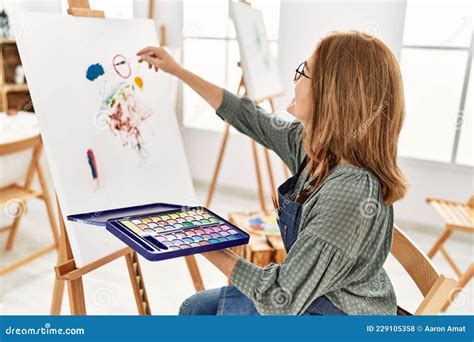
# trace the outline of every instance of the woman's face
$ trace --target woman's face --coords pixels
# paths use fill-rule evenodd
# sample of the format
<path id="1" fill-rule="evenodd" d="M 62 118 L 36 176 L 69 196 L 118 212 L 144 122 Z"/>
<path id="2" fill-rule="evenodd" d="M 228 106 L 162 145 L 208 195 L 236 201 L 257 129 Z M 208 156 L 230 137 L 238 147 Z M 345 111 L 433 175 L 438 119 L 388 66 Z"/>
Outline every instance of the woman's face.
<path id="1" fill-rule="evenodd" d="M 313 70 L 312 65 L 312 58 L 309 58 L 303 66 L 297 69 L 301 72 L 303 72 L 306 77 L 300 74 L 299 79 L 295 81 L 295 96 L 291 102 L 287 107 L 287 111 L 294 116 L 300 121 L 304 124 L 306 118 L 310 116 L 313 111 L 313 99 L 311 81 L 311 70 Z"/>

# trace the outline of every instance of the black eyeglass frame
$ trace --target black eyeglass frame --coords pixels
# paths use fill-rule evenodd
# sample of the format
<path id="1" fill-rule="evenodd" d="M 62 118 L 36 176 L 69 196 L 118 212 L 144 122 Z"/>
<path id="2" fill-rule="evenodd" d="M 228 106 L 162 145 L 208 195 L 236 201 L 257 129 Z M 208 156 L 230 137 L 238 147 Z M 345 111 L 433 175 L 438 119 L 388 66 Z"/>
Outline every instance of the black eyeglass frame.
<path id="1" fill-rule="evenodd" d="M 305 73 L 305 69 L 309 68 L 308 67 L 306 61 L 304 61 L 296 68 L 295 73 L 294 80 L 295 82 L 299 80 L 302 77 L 304 77 L 308 79 L 312 79 L 306 74 Z"/>

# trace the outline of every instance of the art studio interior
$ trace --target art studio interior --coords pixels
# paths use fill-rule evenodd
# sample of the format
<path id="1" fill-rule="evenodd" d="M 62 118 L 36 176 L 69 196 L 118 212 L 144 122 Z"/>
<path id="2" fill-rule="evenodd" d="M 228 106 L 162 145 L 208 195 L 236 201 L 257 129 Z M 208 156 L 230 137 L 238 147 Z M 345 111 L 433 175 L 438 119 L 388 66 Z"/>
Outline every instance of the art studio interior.
<path id="1" fill-rule="evenodd" d="M 474 219 L 473 88 L 473 2 L 400 0 L 377 1 L 203 0 L 3 0 L 0 5 L 0 314 L 5 315 L 371 315 L 472 315 L 474 307 L 473 256 Z"/>

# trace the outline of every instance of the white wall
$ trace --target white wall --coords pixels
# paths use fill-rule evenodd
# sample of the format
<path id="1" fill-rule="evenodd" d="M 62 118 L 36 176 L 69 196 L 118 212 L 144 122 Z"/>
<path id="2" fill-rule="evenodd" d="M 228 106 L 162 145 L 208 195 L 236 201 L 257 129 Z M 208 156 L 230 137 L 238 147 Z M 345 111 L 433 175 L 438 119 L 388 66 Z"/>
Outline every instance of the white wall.
<path id="1" fill-rule="evenodd" d="M 371 34 L 377 37 L 387 44 L 398 58 L 400 54 L 406 5 L 405 1 L 368 1 L 364 2 L 352 1 L 282 1 L 281 8 L 279 39 L 279 60 L 286 91 L 285 97 L 278 102 L 282 105 L 290 100 L 293 96 L 293 70 L 312 53 L 319 41 L 329 33 L 333 31 L 343 31 L 356 30 Z"/>
<path id="2" fill-rule="evenodd" d="M 400 158 L 399 165 L 406 175 L 409 183 L 409 190 L 405 198 L 395 204 L 395 217 L 398 222 L 415 222 L 419 224 L 434 227 L 435 229 L 430 228 L 430 231 L 439 232 L 443 227 L 443 223 L 432 207 L 426 203 L 426 197 L 436 197 L 449 199 L 459 201 L 465 203 L 474 192 L 474 173 L 472 167 L 450 165 L 441 163 L 416 160 L 405 158 Z"/>

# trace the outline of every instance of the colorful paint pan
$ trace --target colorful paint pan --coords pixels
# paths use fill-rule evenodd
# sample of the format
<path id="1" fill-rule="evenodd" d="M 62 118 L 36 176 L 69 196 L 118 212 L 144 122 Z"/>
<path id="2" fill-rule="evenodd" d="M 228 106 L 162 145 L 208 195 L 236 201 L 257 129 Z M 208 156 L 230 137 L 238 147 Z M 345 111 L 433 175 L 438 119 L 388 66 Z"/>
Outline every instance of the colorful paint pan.
<path id="1" fill-rule="evenodd" d="M 172 210 L 150 210 L 149 214 L 133 215 L 133 208 L 137 208 L 138 213 L 146 213 L 150 206 L 138 206 L 138 207 L 118 209 L 101 212 L 105 219 L 107 230 L 116 236 L 146 258 L 150 260 L 160 260 L 206 252 L 213 250 L 241 245 L 248 242 L 249 235 L 208 210 L 199 208 L 182 209 L 183 207 Z M 70 216 L 85 217 L 81 220 L 76 218 L 71 220 L 90 223 L 90 217 L 101 218 L 95 214 L 88 213 Z M 109 218 L 114 216 L 120 216 L 114 220 Z M 120 215 L 123 209 L 124 215 Z"/>
<path id="2" fill-rule="evenodd" d="M 249 218 L 246 223 L 246 226 L 250 227 L 252 231 L 259 234 L 270 235 L 280 235 L 280 231 L 276 217 L 273 215 L 258 214 Z"/>
<path id="3" fill-rule="evenodd" d="M 175 247 L 181 250 L 193 247 L 197 247 L 205 245 L 211 245 L 216 243 L 229 241 L 230 234 L 239 234 L 235 229 L 230 229 L 229 232 L 224 231 L 219 227 L 213 227 L 209 230 L 215 230 L 215 228 L 219 228 L 218 232 L 213 232 L 210 234 L 206 234 L 202 229 L 194 228 L 186 229 L 186 230 L 173 233 L 163 234 L 156 234 L 155 238 L 166 246 L 169 247 Z M 123 221 L 128 223 L 126 225 L 134 229 L 136 227 L 131 221 Z M 146 228 L 143 233 L 148 233 L 153 232 L 153 229 Z M 233 236 L 230 240 L 235 239 Z"/>

